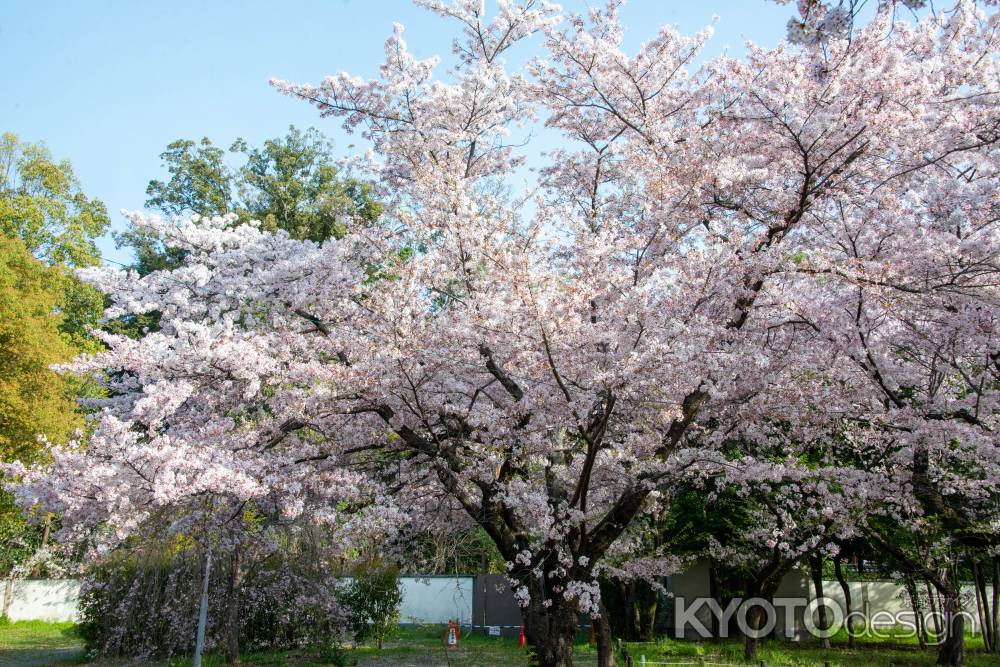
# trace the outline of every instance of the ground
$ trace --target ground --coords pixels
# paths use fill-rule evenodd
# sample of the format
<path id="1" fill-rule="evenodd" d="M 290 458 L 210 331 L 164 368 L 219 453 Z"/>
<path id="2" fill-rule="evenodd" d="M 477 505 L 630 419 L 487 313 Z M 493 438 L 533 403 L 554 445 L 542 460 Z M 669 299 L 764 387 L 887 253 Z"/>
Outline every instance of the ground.
<path id="1" fill-rule="evenodd" d="M 32 667 L 78 661 L 83 652 L 83 643 L 77 634 L 73 623 L 48 623 L 37 621 L 23 621 L 14 623 L 0 623 L 0 667 Z"/>
<path id="2" fill-rule="evenodd" d="M 459 648 L 447 649 L 441 644 L 445 629 L 440 626 L 403 628 L 381 651 L 372 647 L 347 648 L 340 654 L 343 659 L 339 664 L 364 667 L 522 667 L 527 663 L 524 650 L 518 648 L 516 639 L 499 639 L 470 634 L 463 635 Z M 834 637 L 834 649 L 824 650 L 815 645 L 768 641 L 761 643 L 758 660 L 771 667 L 913 667 L 934 665 L 934 655 L 901 638 L 865 643 L 859 650 L 847 651 L 845 637 Z M 88 662 L 84 656 L 82 643 L 71 624 L 52 624 L 36 622 L 19 622 L 0 626 L 0 667 L 32 667 L 46 665 L 90 665 L 94 667 L 117 667 L 116 663 L 104 661 Z M 739 641 L 711 642 L 686 642 L 664 639 L 653 643 L 627 645 L 636 667 L 640 667 L 642 655 L 646 657 L 648 667 L 681 665 L 713 667 L 717 665 L 742 665 L 742 645 Z M 243 656 L 243 664 L 264 666 L 337 665 L 338 661 L 334 652 L 317 649 L 279 652 Z M 983 654 L 981 637 L 968 637 L 969 667 L 1000 667 L 1000 656 Z M 576 648 L 574 664 L 580 667 L 596 667 L 596 652 L 582 637 Z M 162 660 L 154 667 L 189 667 L 189 659 Z M 210 655 L 203 663 L 205 667 L 218 667 L 223 663 Z"/>
<path id="3" fill-rule="evenodd" d="M 823 649 L 815 643 L 796 643 L 780 641 L 763 641 L 758 649 L 758 661 L 751 664 L 757 665 L 762 661 L 769 667 L 930 667 L 937 661 L 934 650 L 921 650 L 915 640 L 893 637 L 880 640 L 864 640 L 855 650 L 848 649 L 846 634 L 842 631 L 839 635 L 832 637 L 832 649 Z M 712 667 L 716 665 L 744 665 L 742 640 L 729 640 L 713 642 L 697 642 L 663 639 L 650 643 L 629 643 L 628 647 L 636 667 L 641 666 L 641 658 L 645 656 L 648 667 L 662 667 L 666 665 L 684 665 Z M 984 653 L 982 637 L 966 636 L 967 667 L 1000 667 L 1000 655 Z"/>

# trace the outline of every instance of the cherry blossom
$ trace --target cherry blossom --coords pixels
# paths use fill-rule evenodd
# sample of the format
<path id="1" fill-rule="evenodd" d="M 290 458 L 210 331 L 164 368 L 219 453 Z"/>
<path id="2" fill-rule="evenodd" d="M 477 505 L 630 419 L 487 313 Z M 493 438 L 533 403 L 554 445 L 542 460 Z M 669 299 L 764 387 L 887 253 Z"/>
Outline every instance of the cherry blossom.
<path id="1" fill-rule="evenodd" d="M 76 362 L 72 370 L 103 377 L 112 397 L 100 403 L 89 443 L 56 448 L 52 467 L 19 471 L 21 498 L 62 512 L 67 525 L 101 525 L 122 536 L 139 528 L 149 507 L 179 505 L 205 494 L 269 503 L 286 516 L 313 515 L 351 535 L 460 511 L 489 534 L 506 560 L 540 665 L 569 665 L 578 613 L 600 606 L 594 575 L 611 560 L 630 523 L 669 499 L 679 484 L 720 475 L 748 490 L 803 474 L 791 461 L 775 465 L 766 443 L 822 454 L 844 438 L 860 438 L 884 453 L 879 484 L 914 514 L 927 504 L 905 485 L 913 475 L 929 477 L 933 493 L 985 502 L 997 485 L 997 184 L 997 19 L 968 2 L 916 22 L 898 22 L 887 4 L 870 23 L 848 34 L 696 63 L 710 29 L 689 38 L 665 27 L 630 56 L 624 52 L 616 2 L 580 17 L 539 2 L 503 2 L 492 19 L 480 2 L 422 3 L 460 25 L 456 65 L 438 78 L 439 59 L 416 60 L 396 26 L 377 80 L 338 74 L 314 85 L 273 82 L 280 92 L 308 101 L 372 143 L 370 173 L 387 205 L 384 219 L 318 245 L 227 218 L 167 221 L 133 212 L 132 223 L 187 251 L 183 267 L 142 277 L 115 269 L 89 269 L 85 276 L 110 297 L 109 317 L 158 311 L 163 328 L 138 340 L 105 335 L 108 351 Z M 862 507 L 872 478 L 829 462 L 831 481 L 811 491 L 833 510 Z M 514 172 L 540 159 L 520 135 L 537 122 L 565 137 L 531 184 L 520 190 Z M 509 70 L 504 55 L 515 41 L 540 40 L 542 53 L 523 69 Z M 791 558 L 803 547 L 779 520 L 769 531 Z M 954 441 L 953 457 L 979 465 L 982 475 L 951 474 L 959 465 L 937 465 Z"/>

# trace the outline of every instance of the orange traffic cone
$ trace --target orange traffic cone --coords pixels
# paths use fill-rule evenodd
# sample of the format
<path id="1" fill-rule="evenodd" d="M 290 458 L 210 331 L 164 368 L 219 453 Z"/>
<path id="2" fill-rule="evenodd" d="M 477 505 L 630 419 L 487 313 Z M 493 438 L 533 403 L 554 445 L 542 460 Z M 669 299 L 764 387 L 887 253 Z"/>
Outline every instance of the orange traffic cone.
<path id="1" fill-rule="evenodd" d="M 523 623 L 520 627 L 519 642 L 519 647 L 526 647 L 526 640 Z"/>
<path id="2" fill-rule="evenodd" d="M 459 643 L 459 624 L 455 621 L 449 620 L 446 632 L 445 644 L 449 648 L 457 648 Z"/>

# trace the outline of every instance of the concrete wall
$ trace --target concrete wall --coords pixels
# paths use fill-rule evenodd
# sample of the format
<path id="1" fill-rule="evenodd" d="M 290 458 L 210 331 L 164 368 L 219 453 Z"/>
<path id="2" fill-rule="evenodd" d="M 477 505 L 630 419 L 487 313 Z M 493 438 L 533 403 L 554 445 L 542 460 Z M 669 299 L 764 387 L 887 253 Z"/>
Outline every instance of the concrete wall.
<path id="1" fill-rule="evenodd" d="M 451 619 L 459 619 L 461 623 L 471 623 L 473 601 L 474 577 L 429 577 L 425 578 L 401 577 L 400 581 L 403 591 L 403 598 L 400 610 L 401 621 L 405 623 L 446 623 Z M 77 606 L 80 588 L 78 580 L 14 580 L 12 584 L 12 593 L 8 613 L 10 620 L 77 621 Z M 0 581 L 0 609 L 4 609 L 3 600 L 7 585 L 7 581 Z"/>
<path id="2" fill-rule="evenodd" d="M 482 591 L 476 592 L 476 578 L 471 576 L 400 577 L 404 595 L 400 611 L 401 622 L 442 624 L 457 618 L 461 624 L 482 624 L 484 611 L 490 611 L 488 624 L 518 624 L 519 609 L 515 605 L 503 576 L 488 576 L 481 579 L 480 586 L 490 588 L 488 609 L 484 610 L 481 600 L 476 600 L 478 617 L 473 621 L 474 598 L 484 598 Z M 73 621 L 77 619 L 77 608 L 80 586 L 78 580 L 14 580 L 8 612 L 9 620 Z M 866 611 L 869 617 L 878 612 L 897 614 L 911 611 L 910 600 L 903 586 L 890 582 L 850 582 L 854 610 Z M 682 574 L 671 578 L 669 586 L 673 595 L 690 599 L 707 595 L 708 575 L 706 564 L 698 563 Z M 813 588 L 802 571 L 795 570 L 783 579 L 776 597 L 815 597 Z M 967 630 L 979 633 L 974 589 L 967 586 L 962 589 L 964 607 L 971 617 L 967 622 Z M 837 581 L 824 581 L 824 595 L 844 608 L 843 591 Z M 790 638 L 799 639 L 804 635 L 800 609 L 792 621 L 793 632 Z M 4 608 L 4 597 L 8 587 L 8 581 L 0 581 L 0 609 Z M 778 609 L 778 628 L 785 628 L 784 610 Z M 709 626 L 708 610 L 703 608 L 697 616 Z M 924 613 L 929 612 L 925 591 L 920 589 Z M 888 625 L 888 619 L 874 618 L 876 625 Z M 992 596 L 992 588 L 987 586 L 987 595 Z"/>
<path id="3" fill-rule="evenodd" d="M 472 619 L 474 588 L 474 577 L 450 576 L 421 577 L 400 577 L 403 593 L 403 599 L 400 610 L 400 619 L 402 623 L 446 623 L 452 619 L 458 619 L 461 624 L 470 624 Z"/>
<path id="4" fill-rule="evenodd" d="M 80 585 L 77 580 L 27 580 L 1 581 L 0 586 L 0 609 L 6 608 L 9 620 L 13 621 L 30 620 L 38 620 L 64 622 L 76 620 Z M 5 598 L 8 591 L 11 592 L 9 606 Z"/>
<path id="5" fill-rule="evenodd" d="M 680 574 L 668 577 L 667 589 L 672 596 L 671 604 L 674 608 L 667 614 L 672 628 L 673 636 L 694 639 L 699 638 L 695 628 L 690 626 L 682 627 L 677 625 L 678 617 L 676 606 L 683 602 L 686 608 L 691 608 L 697 604 L 696 600 L 709 597 L 709 564 L 705 561 L 698 561 Z M 804 607 L 792 608 L 792 618 L 786 618 L 790 610 L 779 605 L 776 611 L 775 633 L 781 637 L 798 641 L 806 637 L 806 632 L 803 622 Z M 794 569 L 783 577 L 775 594 L 775 598 L 809 598 L 808 583 L 805 573 L 798 569 Z M 707 605 L 701 605 L 694 615 L 707 630 L 711 628 L 711 611 Z"/>
<path id="6" fill-rule="evenodd" d="M 853 610 L 863 612 L 873 620 L 873 625 L 880 626 L 891 625 L 892 621 L 883 612 L 893 615 L 912 612 L 912 605 L 904 586 L 888 581 L 862 582 L 848 582 L 851 592 Z M 981 632 L 974 588 L 970 585 L 961 587 L 961 596 L 964 610 L 969 614 L 966 620 L 966 630 L 975 633 Z M 843 589 L 837 581 L 823 581 L 824 595 L 833 601 L 846 611 Z M 922 614 L 925 616 L 932 611 L 928 604 L 924 583 L 919 583 L 918 588 Z M 810 600 L 815 596 L 814 586 L 808 585 Z M 993 586 L 987 586 L 987 598 L 991 599 Z M 881 617 L 871 618 L 877 613 Z"/>

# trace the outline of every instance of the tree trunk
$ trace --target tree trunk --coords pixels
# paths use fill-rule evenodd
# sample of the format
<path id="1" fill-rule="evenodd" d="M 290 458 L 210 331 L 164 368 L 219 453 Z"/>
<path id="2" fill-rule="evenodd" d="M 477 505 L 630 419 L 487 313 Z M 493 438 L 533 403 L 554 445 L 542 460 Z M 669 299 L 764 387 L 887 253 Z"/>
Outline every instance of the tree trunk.
<path id="1" fill-rule="evenodd" d="M 239 640 L 240 628 L 240 601 L 241 567 L 241 557 L 239 544 L 236 544 L 230 557 L 230 566 L 227 580 L 226 591 L 225 630 L 225 655 L 228 664 L 233 665 L 239 664 L 240 660 Z"/>
<path id="2" fill-rule="evenodd" d="M 911 607 L 914 614 L 915 630 L 917 634 L 918 641 L 921 649 L 926 649 L 927 639 L 925 630 L 922 620 L 922 614 L 916 584 L 914 580 L 911 576 L 906 576 L 905 581 L 906 589 L 911 601 Z"/>
<path id="3" fill-rule="evenodd" d="M 634 602 L 636 609 L 637 630 L 636 637 L 638 641 L 653 641 L 656 612 L 658 601 L 658 592 L 649 582 L 643 579 L 636 579 L 636 594 Z"/>
<path id="4" fill-rule="evenodd" d="M 845 625 L 848 636 L 848 647 L 852 649 L 856 648 L 856 639 L 854 629 L 853 619 L 851 615 L 853 610 L 850 586 L 843 573 L 841 556 L 837 555 L 833 559 L 835 575 L 841 587 L 845 601 Z"/>
<path id="5" fill-rule="evenodd" d="M 822 575 L 822 565 L 823 561 L 822 556 L 817 555 L 809 558 L 810 566 L 810 570 L 816 597 L 818 599 L 825 597 Z M 825 633 L 829 628 L 827 620 L 827 610 L 825 604 L 820 604 L 817 609 L 819 629 Z M 820 639 L 822 648 L 830 648 L 830 642 L 829 637 L 821 637 Z"/>
<path id="6" fill-rule="evenodd" d="M 783 577 L 791 567 L 792 563 L 780 563 L 773 567 L 769 568 L 767 572 L 759 575 L 758 578 L 749 580 L 746 585 L 746 601 L 756 597 L 773 603 L 773 599 Z M 759 640 L 756 636 L 763 627 L 767 619 L 767 615 L 764 609 L 757 604 L 747 610 L 746 615 L 747 626 L 753 633 L 744 633 L 744 655 L 746 661 L 755 661 Z"/>
<path id="7" fill-rule="evenodd" d="M 867 582 L 861 581 L 860 586 L 862 602 L 862 617 L 865 624 L 865 630 L 867 631 L 870 626 L 871 612 L 871 607 L 869 595 L 869 590 Z"/>
<path id="8" fill-rule="evenodd" d="M 575 603 L 569 604 L 559 596 L 554 597 L 552 606 L 546 607 L 542 604 L 545 599 L 543 590 L 536 580 L 528 582 L 530 597 L 529 604 L 522 612 L 527 640 L 532 649 L 531 664 L 537 667 L 572 667 L 572 657 L 574 640 L 578 624 L 578 611 Z"/>
<path id="9" fill-rule="evenodd" d="M 626 622 L 625 639 L 632 641 L 640 641 L 640 629 L 641 625 L 638 613 L 639 606 L 637 602 L 638 598 L 638 580 L 633 578 L 629 580 L 625 588 L 626 592 L 625 601 Z"/>
<path id="10" fill-rule="evenodd" d="M 0 619 L 7 619 L 8 617 L 9 609 L 12 603 L 13 591 L 13 572 L 11 572 L 6 581 L 2 609 L 0 612 Z"/>
<path id="11" fill-rule="evenodd" d="M 942 609 L 945 616 L 945 639 L 940 645 L 936 664 L 948 667 L 964 667 L 964 616 L 962 610 L 957 581 L 952 572 L 945 572 L 942 577 L 941 588 L 943 596 Z"/>
<path id="12" fill-rule="evenodd" d="M 992 562 L 993 569 L 992 592 L 992 626 L 991 630 L 992 638 L 992 644 L 994 651 L 1000 651 L 1000 555 L 993 557 Z"/>
<path id="13" fill-rule="evenodd" d="M 757 654 L 758 641 L 757 637 L 749 634 L 744 634 L 744 659 L 748 662 L 752 662 L 756 660 Z M 747 615 L 747 624 L 751 629 L 756 630 L 762 627 L 764 620 L 764 610 L 756 606 L 748 610 Z"/>
<path id="14" fill-rule="evenodd" d="M 598 659 L 598 667 L 616 667 L 612 633 L 607 610 L 604 604 L 603 599 L 599 603 L 599 610 L 600 616 L 592 621 L 595 625 L 595 636 L 597 645 Z"/>
<path id="15" fill-rule="evenodd" d="M 989 603 L 986 591 L 985 579 L 979 563 L 974 556 L 971 562 L 972 571 L 974 579 L 973 584 L 976 599 L 977 611 L 981 633 L 983 637 L 985 649 L 988 653 L 993 650 L 991 633 L 990 631 L 992 624 Z"/>
<path id="16" fill-rule="evenodd" d="M 605 616 L 605 620 L 609 623 L 611 635 L 627 639 L 626 586 L 619 578 L 607 577 L 600 580 L 601 603 L 608 612 Z"/>
<path id="17" fill-rule="evenodd" d="M 711 559 L 709 566 L 709 591 L 710 597 L 722 608 L 722 603 L 720 592 L 720 585 L 719 578 L 714 559 Z M 710 619 L 711 635 L 713 640 L 720 639 L 720 624 L 718 616 L 713 613 Z"/>
<path id="18" fill-rule="evenodd" d="M 746 585 L 745 592 L 745 601 L 756 597 L 770 599 L 778 584 L 768 585 L 766 581 L 762 584 L 760 580 L 749 580 Z M 765 611 L 760 606 L 756 605 L 747 610 L 746 619 L 748 628 L 753 631 L 759 631 L 763 626 L 766 619 Z M 746 661 L 756 661 L 758 642 L 757 632 L 744 633 L 744 657 Z"/>
<path id="19" fill-rule="evenodd" d="M 45 549 L 50 536 L 52 517 L 52 513 L 46 513 L 44 520 L 42 537 L 40 543 L 39 550 Z M 39 577 L 41 573 L 41 563 L 36 563 L 29 576 L 34 579 Z"/>
<path id="20" fill-rule="evenodd" d="M 942 623 L 942 616 L 939 612 L 936 602 L 936 596 L 934 590 L 931 585 L 930 581 L 925 581 L 926 588 L 928 595 L 931 614 L 934 624 L 934 629 L 936 640 L 940 641 L 943 630 Z"/>

